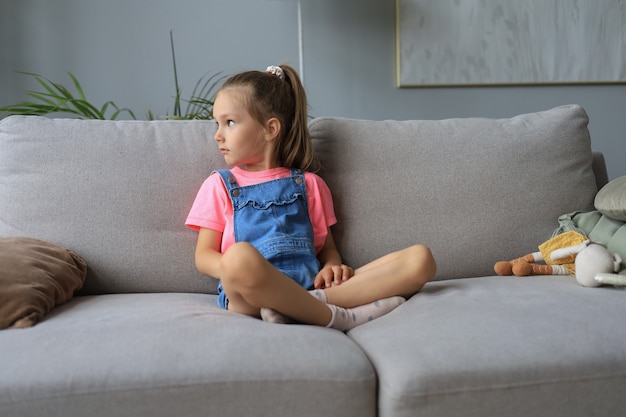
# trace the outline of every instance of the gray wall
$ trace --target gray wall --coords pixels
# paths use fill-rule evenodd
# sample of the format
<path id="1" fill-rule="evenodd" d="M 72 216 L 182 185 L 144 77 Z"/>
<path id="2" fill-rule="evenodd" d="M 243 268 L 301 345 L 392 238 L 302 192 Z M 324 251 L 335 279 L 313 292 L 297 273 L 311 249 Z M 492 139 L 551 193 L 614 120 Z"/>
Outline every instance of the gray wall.
<path id="1" fill-rule="evenodd" d="M 37 87 L 28 78 L 13 72 L 17 70 L 36 72 L 69 86 L 68 70 L 77 76 L 91 101 L 98 103 L 110 100 L 134 110 L 143 119 L 148 109 L 159 115 L 172 112 L 174 90 L 168 31 L 174 30 L 180 83 L 185 97 L 189 95 L 197 80 L 206 73 L 230 73 L 247 69 L 264 69 L 266 65 L 286 62 L 298 68 L 297 6 L 295 1 L 279 0 L 106 0 L 0 0 L 0 105 L 11 104 L 24 99 L 24 89 Z M 377 119 L 437 119 L 468 116 L 505 117 L 571 103 L 581 104 L 588 111 L 593 148 L 606 154 L 610 179 L 626 175 L 626 85 L 600 85 L 461 88 L 395 88 L 395 0 L 302 0 L 304 37 L 304 78 L 313 115 Z"/>

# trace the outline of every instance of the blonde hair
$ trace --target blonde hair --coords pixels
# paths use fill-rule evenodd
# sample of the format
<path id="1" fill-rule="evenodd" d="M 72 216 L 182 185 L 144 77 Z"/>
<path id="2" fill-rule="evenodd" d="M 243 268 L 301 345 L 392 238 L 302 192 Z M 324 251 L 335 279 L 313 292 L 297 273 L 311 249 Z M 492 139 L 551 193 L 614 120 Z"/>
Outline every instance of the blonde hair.
<path id="1" fill-rule="evenodd" d="M 242 96 L 247 110 L 256 121 L 263 125 L 271 118 L 276 118 L 280 121 L 281 127 L 276 143 L 275 154 L 275 161 L 279 166 L 289 168 L 297 168 L 310 171 L 317 169 L 317 161 L 315 157 L 308 129 L 307 102 L 305 90 L 297 73 L 292 67 L 284 64 L 280 66 L 285 77 L 279 76 L 271 72 L 251 71 L 242 72 L 231 77 L 223 84 L 222 89 L 236 88 L 241 90 Z"/>

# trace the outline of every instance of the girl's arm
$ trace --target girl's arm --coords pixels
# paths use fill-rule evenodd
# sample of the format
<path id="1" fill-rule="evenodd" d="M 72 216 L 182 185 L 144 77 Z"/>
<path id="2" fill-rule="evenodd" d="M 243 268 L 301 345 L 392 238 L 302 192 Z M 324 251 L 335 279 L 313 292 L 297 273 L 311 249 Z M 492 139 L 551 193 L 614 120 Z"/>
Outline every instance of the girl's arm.
<path id="1" fill-rule="evenodd" d="M 327 236 L 324 245 L 317 256 L 321 266 L 321 268 L 314 281 L 314 287 L 318 289 L 330 287 L 334 285 L 338 285 L 354 276 L 354 270 L 348 266 L 343 264 L 329 227 Z"/>
<path id="2" fill-rule="evenodd" d="M 197 269 L 202 273 L 219 279 L 221 275 L 220 268 L 220 260 L 222 255 L 220 251 L 222 238 L 222 233 L 211 229 L 201 228 L 199 231 L 195 254 L 195 261 Z"/>

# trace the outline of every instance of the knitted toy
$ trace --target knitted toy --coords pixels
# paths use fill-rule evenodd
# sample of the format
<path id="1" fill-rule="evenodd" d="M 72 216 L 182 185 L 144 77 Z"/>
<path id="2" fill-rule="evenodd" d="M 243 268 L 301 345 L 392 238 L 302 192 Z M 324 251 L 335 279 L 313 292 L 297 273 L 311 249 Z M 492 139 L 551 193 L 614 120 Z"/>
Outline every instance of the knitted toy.
<path id="1" fill-rule="evenodd" d="M 525 276 L 532 275 L 573 275 L 575 272 L 575 253 L 566 256 L 553 259 L 551 256 L 552 252 L 565 248 L 572 247 L 581 244 L 587 240 L 586 236 L 574 230 L 571 230 L 561 234 L 558 234 L 545 242 L 538 247 L 539 251 L 527 254 L 519 258 L 509 261 L 499 261 L 494 266 L 494 270 L 497 274 L 502 276 L 507 275 Z M 537 262 L 545 262 L 545 264 L 541 264 Z"/>
<path id="2" fill-rule="evenodd" d="M 597 211 L 568 213 L 559 217 L 559 226 L 554 232 L 551 238 L 539 246 L 539 251 L 528 254 L 514 260 L 497 262 L 493 267 L 497 275 L 514 275 L 518 276 L 539 275 L 575 275 L 579 283 L 584 286 L 597 286 L 603 284 L 626 286 L 626 265 L 620 262 L 626 257 L 626 175 L 610 182 L 597 193 L 594 204 Z"/>
<path id="3" fill-rule="evenodd" d="M 621 270 L 622 259 L 618 253 L 612 254 L 604 245 L 592 242 L 588 238 L 580 243 L 569 246 L 562 246 L 566 243 L 581 241 L 585 236 L 575 231 L 569 231 L 548 240 L 539 246 L 539 251 L 511 261 L 500 261 L 495 264 L 494 269 L 498 275 L 509 275 L 513 274 L 517 276 L 540 275 L 575 275 L 577 282 L 581 285 L 587 287 L 595 287 L 605 284 L 620 286 L 626 286 L 626 275 L 616 274 Z M 535 263 L 539 261 L 545 261 L 545 265 Z"/>
<path id="4" fill-rule="evenodd" d="M 626 280 L 622 281 L 621 278 L 626 279 L 626 276 L 613 273 L 620 271 L 622 259 L 619 254 L 612 254 L 602 245 L 594 243 L 588 240 L 577 246 L 553 252 L 551 256 L 556 257 L 560 256 L 559 252 L 566 256 L 570 255 L 573 252 L 577 254 L 575 262 L 575 274 L 577 282 L 581 285 L 587 287 L 596 287 L 603 284 L 626 285 Z"/>

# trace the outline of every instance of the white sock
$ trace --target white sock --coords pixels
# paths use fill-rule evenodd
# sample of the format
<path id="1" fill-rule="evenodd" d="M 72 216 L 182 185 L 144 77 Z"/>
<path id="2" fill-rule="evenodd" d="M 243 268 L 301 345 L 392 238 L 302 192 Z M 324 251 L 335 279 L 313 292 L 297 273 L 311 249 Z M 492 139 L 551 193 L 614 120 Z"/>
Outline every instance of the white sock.
<path id="1" fill-rule="evenodd" d="M 344 308 L 331 304 L 327 304 L 331 311 L 332 315 L 331 321 L 326 327 L 334 328 L 345 332 L 353 328 L 386 314 L 402 304 L 406 301 L 403 297 L 397 296 L 377 300 L 371 303 L 351 308 Z"/>
<path id="2" fill-rule="evenodd" d="M 405 302 L 404 298 L 399 296 L 395 296 L 374 301 L 374 302 L 351 308 L 345 308 L 330 304 L 327 304 L 332 313 L 331 322 L 325 327 L 331 327 L 339 330 L 346 331 L 386 314 Z M 282 324 L 291 324 L 296 322 L 294 320 L 270 308 L 261 308 L 260 312 L 262 320 L 268 322 Z M 324 290 L 309 290 L 310 294 L 323 302 L 327 303 L 327 298 Z"/>
<path id="3" fill-rule="evenodd" d="M 273 309 L 269 308 L 261 308 L 260 313 L 262 320 L 267 322 L 281 324 L 292 324 L 296 322 L 294 320 Z"/>
<path id="4" fill-rule="evenodd" d="M 315 289 L 313 290 L 309 290 L 308 292 L 319 300 L 325 303 L 327 303 L 327 299 L 326 294 L 323 290 L 319 289 Z"/>

